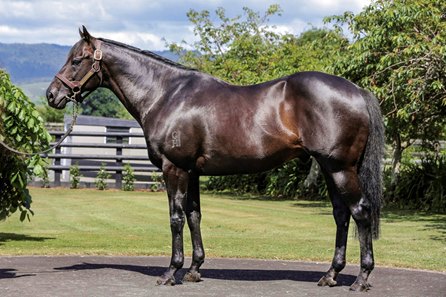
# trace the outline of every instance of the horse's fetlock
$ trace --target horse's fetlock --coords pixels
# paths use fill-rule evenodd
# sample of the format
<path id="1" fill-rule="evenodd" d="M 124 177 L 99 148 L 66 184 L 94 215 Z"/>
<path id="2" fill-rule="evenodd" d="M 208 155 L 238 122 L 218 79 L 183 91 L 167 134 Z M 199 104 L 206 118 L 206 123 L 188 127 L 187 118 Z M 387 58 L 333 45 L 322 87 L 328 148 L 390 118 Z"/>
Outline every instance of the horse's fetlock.
<path id="1" fill-rule="evenodd" d="M 205 254 L 203 249 L 195 249 L 193 253 L 193 260 L 194 262 L 199 264 L 200 265 L 204 262 L 205 256 Z"/>
<path id="2" fill-rule="evenodd" d="M 361 261 L 361 267 L 366 273 L 370 273 L 374 268 L 375 264 L 374 263 L 374 259 L 372 255 L 365 255 Z"/>
<path id="3" fill-rule="evenodd" d="M 341 259 L 334 259 L 332 263 L 332 266 L 335 271 L 338 272 L 342 271 L 345 267 L 346 265 L 346 261 Z"/>

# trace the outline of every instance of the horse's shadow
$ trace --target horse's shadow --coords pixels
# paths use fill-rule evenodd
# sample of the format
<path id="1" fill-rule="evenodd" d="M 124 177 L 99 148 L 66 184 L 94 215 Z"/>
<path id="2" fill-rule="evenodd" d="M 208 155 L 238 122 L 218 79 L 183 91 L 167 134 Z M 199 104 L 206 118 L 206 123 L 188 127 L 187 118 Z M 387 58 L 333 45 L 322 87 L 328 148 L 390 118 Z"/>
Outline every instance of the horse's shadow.
<path id="1" fill-rule="evenodd" d="M 25 274 L 17 275 L 17 270 L 8 268 L 4 269 L 0 269 L 0 280 L 3 279 L 8 279 L 24 277 L 31 276 L 35 276 L 35 274 Z"/>
<path id="2" fill-rule="evenodd" d="M 302 282 L 310 282 L 317 283 L 324 274 L 324 272 L 315 271 L 293 270 L 281 270 L 247 269 L 201 269 L 201 274 L 204 280 L 207 279 L 228 280 L 235 281 L 273 281 L 288 280 Z M 85 270 L 108 269 L 115 269 L 135 272 L 150 276 L 157 277 L 161 275 L 166 271 L 166 267 L 154 266 L 125 265 L 115 264 L 101 264 L 83 263 L 70 266 L 55 268 L 57 270 Z M 340 274 L 337 280 L 339 286 L 349 286 L 355 281 L 356 277 L 352 275 L 344 274 Z M 177 275 L 177 279 L 182 279 L 187 270 L 182 268 Z"/>

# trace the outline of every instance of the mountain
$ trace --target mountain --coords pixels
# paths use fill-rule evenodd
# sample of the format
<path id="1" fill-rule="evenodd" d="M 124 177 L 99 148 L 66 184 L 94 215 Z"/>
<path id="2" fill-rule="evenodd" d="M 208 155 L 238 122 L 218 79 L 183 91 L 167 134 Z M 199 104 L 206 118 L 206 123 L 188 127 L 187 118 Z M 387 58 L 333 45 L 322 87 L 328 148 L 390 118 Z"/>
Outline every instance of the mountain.
<path id="1" fill-rule="evenodd" d="M 35 99 L 36 97 L 43 96 L 43 92 L 41 87 L 34 87 L 37 85 L 47 84 L 52 80 L 54 76 L 60 69 L 65 62 L 71 46 L 64 46 L 53 44 L 24 44 L 16 43 L 10 44 L 0 43 L 0 69 L 5 69 L 10 75 L 12 82 L 22 87 L 27 95 Z M 154 51 L 154 53 L 174 61 L 179 60 L 176 55 L 167 50 L 165 51 Z M 29 93 L 33 90 L 38 90 L 37 93 Z"/>
<path id="2" fill-rule="evenodd" d="M 40 81 L 50 81 L 51 79 L 64 63 L 71 47 L 52 44 L 4 44 L 0 43 L 0 68 L 5 69 L 10 75 L 12 82 L 16 84 L 26 83 Z"/>

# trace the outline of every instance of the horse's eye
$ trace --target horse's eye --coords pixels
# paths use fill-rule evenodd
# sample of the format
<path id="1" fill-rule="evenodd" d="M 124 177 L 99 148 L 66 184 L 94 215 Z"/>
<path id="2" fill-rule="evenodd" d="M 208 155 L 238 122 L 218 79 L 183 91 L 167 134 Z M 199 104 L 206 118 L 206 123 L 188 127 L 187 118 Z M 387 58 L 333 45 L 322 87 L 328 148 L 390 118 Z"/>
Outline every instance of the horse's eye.
<path id="1" fill-rule="evenodd" d="M 72 65 L 79 65 L 82 61 L 82 59 L 80 58 L 74 58 L 72 61 Z"/>

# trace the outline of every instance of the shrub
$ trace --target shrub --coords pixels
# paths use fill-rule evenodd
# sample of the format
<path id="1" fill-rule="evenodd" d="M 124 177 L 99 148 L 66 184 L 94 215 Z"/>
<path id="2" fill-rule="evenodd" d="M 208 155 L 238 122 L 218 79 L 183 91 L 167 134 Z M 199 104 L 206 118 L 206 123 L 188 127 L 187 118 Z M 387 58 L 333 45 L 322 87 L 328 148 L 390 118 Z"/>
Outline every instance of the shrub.
<path id="1" fill-rule="evenodd" d="M 77 163 L 74 165 L 70 166 L 70 171 L 69 169 L 70 175 L 70 188 L 73 189 L 77 189 L 79 188 L 80 180 L 81 176 L 78 164 Z"/>
<path id="2" fill-rule="evenodd" d="M 107 188 L 107 182 L 106 180 L 111 177 L 110 172 L 109 174 L 106 170 L 106 164 L 104 163 L 102 163 L 97 175 L 95 182 L 97 190 L 106 190 Z"/>
<path id="3" fill-rule="evenodd" d="M 164 180 L 162 175 L 157 173 L 158 172 L 153 171 L 151 174 L 151 179 L 152 183 L 150 187 L 151 190 L 155 192 L 166 189 L 165 188 L 165 185 Z"/>
<path id="4" fill-rule="evenodd" d="M 134 182 L 136 178 L 135 177 L 134 172 L 130 164 L 128 164 L 128 163 L 124 165 L 123 177 L 123 181 L 122 190 L 127 191 L 134 191 Z"/>
<path id="5" fill-rule="evenodd" d="M 208 180 L 205 185 L 205 190 L 216 191 L 229 191 L 239 195 L 249 193 L 264 194 L 267 173 L 261 173 L 259 174 L 245 174 L 239 175 L 217 176 L 211 176 Z"/>
<path id="6" fill-rule="evenodd" d="M 0 72 L 0 140 L 17 150 L 30 153 L 47 148 L 51 139 L 43 124 L 43 120 L 36 110 L 34 105 L 26 96 L 22 91 L 11 83 L 8 74 L 1 70 Z M 3 220 L 18 210 L 21 211 L 20 220 L 29 219 L 31 213 L 30 208 L 31 202 L 31 197 L 27 188 L 27 181 L 34 175 L 44 178 L 45 174 L 45 161 L 38 155 L 26 158 L 11 152 L 0 144 L 0 220 Z"/>
<path id="7" fill-rule="evenodd" d="M 433 211 L 438 212 L 446 212 L 446 155 L 427 154 L 420 162 L 412 162 L 404 165 L 401 170 L 395 189 L 386 193 L 386 201 L 390 204 L 402 208 Z M 386 179 L 386 188 L 388 188 L 390 183 L 390 179 Z"/>
<path id="8" fill-rule="evenodd" d="M 327 189 L 325 181 L 321 173 L 318 163 L 311 158 L 307 160 L 295 159 L 282 165 L 282 166 L 268 172 L 266 189 L 265 194 L 272 197 L 289 199 L 290 198 L 319 199 L 327 197 Z"/>
<path id="9" fill-rule="evenodd" d="M 206 190 L 217 191 L 230 191 L 236 194 L 241 194 L 250 193 L 266 195 L 271 197 L 284 199 L 295 198 L 319 199 L 326 196 L 327 192 L 325 181 L 319 171 L 313 171 L 311 181 L 307 178 L 312 166 L 312 162 L 295 159 L 275 169 L 263 173 L 247 175 L 214 176 L 209 178 L 205 186 Z"/>

